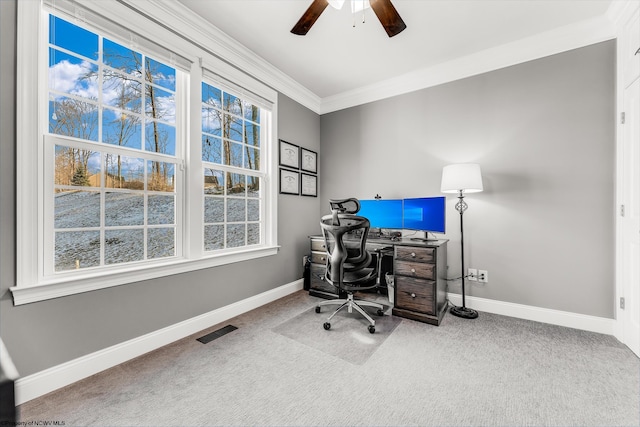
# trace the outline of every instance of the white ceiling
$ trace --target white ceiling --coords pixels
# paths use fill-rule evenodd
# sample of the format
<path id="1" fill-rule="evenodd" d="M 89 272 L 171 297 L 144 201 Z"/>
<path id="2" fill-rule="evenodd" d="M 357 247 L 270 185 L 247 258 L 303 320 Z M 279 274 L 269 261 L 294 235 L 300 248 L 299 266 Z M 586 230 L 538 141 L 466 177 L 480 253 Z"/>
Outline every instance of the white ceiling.
<path id="1" fill-rule="evenodd" d="M 608 0 L 392 0 L 407 26 L 407 30 L 390 39 L 371 10 L 366 11 L 364 25 L 361 12 L 354 19 L 347 1 L 341 11 L 328 6 L 306 36 L 293 35 L 290 30 L 311 3 L 311 0 L 178 0 L 184 5 L 299 83 L 321 99 L 338 96 L 421 69 L 425 69 L 482 51 L 504 45 L 542 33 L 553 32 L 579 23 L 604 17 L 612 1 Z"/>

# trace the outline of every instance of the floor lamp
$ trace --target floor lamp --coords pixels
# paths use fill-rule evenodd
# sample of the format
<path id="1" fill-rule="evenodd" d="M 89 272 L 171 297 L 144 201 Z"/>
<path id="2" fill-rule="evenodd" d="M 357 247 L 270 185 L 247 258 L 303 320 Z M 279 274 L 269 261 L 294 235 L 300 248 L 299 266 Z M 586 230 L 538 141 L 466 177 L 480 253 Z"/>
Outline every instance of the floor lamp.
<path id="1" fill-rule="evenodd" d="M 451 314 L 461 318 L 474 319 L 478 317 L 477 311 L 466 307 L 465 300 L 465 282 L 464 247 L 463 214 L 468 206 L 464 200 L 465 193 L 481 192 L 483 189 L 480 166 L 477 164 L 452 164 L 444 167 L 442 173 L 441 188 L 441 192 L 446 193 L 457 193 L 459 199 L 455 206 L 460 215 L 461 270 L 462 298 L 462 306 L 453 306 L 450 310 Z"/>

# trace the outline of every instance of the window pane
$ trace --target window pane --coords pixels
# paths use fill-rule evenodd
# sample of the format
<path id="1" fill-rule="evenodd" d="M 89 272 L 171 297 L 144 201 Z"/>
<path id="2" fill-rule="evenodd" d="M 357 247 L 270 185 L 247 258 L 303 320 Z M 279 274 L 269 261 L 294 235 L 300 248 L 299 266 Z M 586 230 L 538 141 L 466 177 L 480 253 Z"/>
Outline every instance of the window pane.
<path id="1" fill-rule="evenodd" d="M 105 231 L 105 264 L 111 264 L 124 263 L 128 262 L 139 261 L 144 258 L 144 233 L 142 229 L 126 229 L 124 230 L 109 230 Z"/>
<path id="2" fill-rule="evenodd" d="M 260 170 L 260 150 L 248 147 L 245 147 L 245 155 L 244 157 L 245 161 L 244 168 L 252 170 Z"/>
<path id="3" fill-rule="evenodd" d="M 211 197 L 207 196 L 204 200 L 204 221 L 207 223 L 211 223 L 224 222 L 224 198 L 218 197 Z"/>
<path id="4" fill-rule="evenodd" d="M 175 91 L 176 73 L 175 69 L 162 63 L 147 57 L 146 62 L 145 80 L 156 84 L 172 91 Z"/>
<path id="5" fill-rule="evenodd" d="M 231 116 L 227 114 L 224 114 L 223 124 L 224 126 L 224 136 L 234 141 L 243 142 L 243 124 L 242 119 Z"/>
<path id="6" fill-rule="evenodd" d="M 225 176 L 223 172 L 218 170 L 209 169 L 205 169 L 204 184 L 204 193 L 214 195 L 220 195 L 224 194 L 224 188 Z"/>
<path id="7" fill-rule="evenodd" d="M 142 98 L 141 83 L 123 74 L 107 69 L 103 71 L 103 89 L 102 87 L 103 102 L 107 105 L 113 106 L 125 110 L 137 113 L 141 113 Z"/>
<path id="8" fill-rule="evenodd" d="M 224 154 L 223 152 L 224 160 L 223 164 L 228 165 L 239 167 L 242 167 L 242 145 L 238 143 L 234 143 L 227 140 L 223 140 L 223 146 Z"/>
<path id="9" fill-rule="evenodd" d="M 214 107 L 221 109 L 222 105 L 221 98 L 222 100 L 221 90 L 205 83 L 202 83 L 202 102 L 209 106 Z"/>
<path id="10" fill-rule="evenodd" d="M 248 229 L 247 242 L 249 245 L 256 244 L 260 244 L 260 225 L 258 224 L 248 224 L 247 227 Z"/>
<path id="11" fill-rule="evenodd" d="M 204 161 L 221 164 L 222 162 L 222 140 L 216 137 L 204 135 L 202 137 L 202 160 Z"/>
<path id="12" fill-rule="evenodd" d="M 147 245 L 147 258 L 150 259 L 161 258 L 175 256 L 175 230 L 172 228 L 151 228 L 148 230 Z"/>
<path id="13" fill-rule="evenodd" d="M 171 163 L 152 161 L 147 161 L 147 172 L 148 180 L 147 189 L 150 191 L 159 191 L 172 192 L 175 187 L 175 165 Z"/>
<path id="14" fill-rule="evenodd" d="M 175 220 L 175 196 L 153 195 L 148 195 L 148 216 L 147 223 L 151 225 L 164 224 L 174 224 Z"/>
<path id="15" fill-rule="evenodd" d="M 129 74 L 138 76 L 141 74 L 142 66 L 142 55 L 135 51 L 105 38 L 103 45 L 104 50 L 103 59 L 105 64 Z"/>
<path id="16" fill-rule="evenodd" d="M 121 226 L 144 225 L 144 194 L 135 194 L 124 192 L 105 192 L 105 226 Z"/>
<path id="17" fill-rule="evenodd" d="M 227 222 L 237 222 L 246 220 L 246 199 L 241 199 L 229 198 L 227 201 Z"/>
<path id="18" fill-rule="evenodd" d="M 246 224 L 228 224 L 227 227 L 227 247 L 235 247 L 244 246 L 246 239 Z"/>
<path id="19" fill-rule="evenodd" d="M 84 59 L 50 48 L 49 51 L 49 65 L 48 76 L 50 89 L 78 96 L 89 99 L 97 99 L 98 89 L 97 77 L 98 75 L 98 66 Z"/>
<path id="20" fill-rule="evenodd" d="M 238 98 L 228 93 L 224 93 L 224 110 L 238 116 L 242 116 L 242 101 Z"/>
<path id="21" fill-rule="evenodd" d="M 49 132 L 53 134 L 68 136 L 91 141 L 98 141 L 98 107 L 94 104 L 77 100 L 72 98 L 60 97 L 49 103 Z"/>
<path id="22" fill-rule="evenodd" d="M 246 129 L 245 127 L 246 138 L 245 143 L 253 147 L 260 148 L 260 126 L 246 122 Z"/>
<path id="23" fill-rule="evenodd" d="M 259 200 L 249 199 L 247 202 L 247 220 L 250 221 L 259 221 L 260 219 L 260 202 Z"/>
<path id="24" fill-rule="evenodd" d="M 64 271 L 97 266 L 100 264 L 100 231 L 73 231 L 71 232 L 55 232 L 55 255 L 54 257 L 55 271 Z"/>
<path id="25" fill-rule="evenodd" d="M 222 136 L 221 116 L 221 112 L 219 110 L 209 107 L 202 107 L 202 131 L 209 134 L 216 136 Z"/>
<path id="26" fill-rule="evenodd" d="M 73 52 L 77 53 L 90 59 L 97 60 L 99 55 L 98 40 L 98 35 L 70 23 L 54 16 L 50 15 L 49 20 L 50 24 L 49 29 L 49 42 L 54 45 L 61 47 Z"/>
<path id="27" fill-rule="evenodd" d="M 57 185 L 66 185 L 100 187 L 100 157 L 99 152 L 56 145 L 55 150 L 55 162 L 54 183 Z"/>
<path id="28" fill-rule="evenodd" d="M 235 196 L 241 196 L 245 195 L 245 182 L 246 176 L 242 174 L 238 174 L 228 173 L 227 180 L 228 178 L 227 187 L 227 194 L 231 194 Z"/>
<path id="29" fill-rule="evenodd" d="M 100 193 L 96 191 L 85 191 L 63 190 L 55 193 L 55 212 L 54 227 L 58 229 L 63 228 L 75 228 L 96 227 L 100 227 Z"/>
<path id="30" fill-rule="evenodd" d="M 204 228 L 204 242 L 205 250 L 208 251 L 224 248 L 224 225 L 206 225 Z"/>
<path id="31" fill-rule="evenodd" d="M 142 138 L 140 121 L 140 117 L 106 108 L 103 111 L 103 142 L 108 144 L 138 149 L 141 149 L 141 144 Z"/>
<path id="32" fill-rule="evenodd" d="M 146 135 L 145 137 L 146 141 L 145 147 L 147 151 L 172 155 L 175 155 L 175 145 L 176 131 L 175 127 L 154 121 L 150 122 L 152 123 L 147 124 L 145 129 Z"/>
<path id="33" fill-rule="evenodd" d="M 260 178 L 253 176 L 247 176 L 248 183 L 247 192 L 247 197 L 254 198 L 256 198 L 260 196 Z"/>
<path id="34" fill-rule="evenodd" d="M 251 121 L 259 124 L 260 122 L 260 111 L 259 107 L 256 106 L 247 101 L 243 101 L 243 106 L 244 118 Z"/>
<path id="35" fill-rule="evenodd" d="M 147 117 L 171 123 L 175 123 L 175 98 L 174 94 L 150 85 L 145 85 L 145 110 Z"/>
<path id="36" fill-rule="evenodd" d="M 111 154 L 106 154 L 106 170 L 107 174 L 106 185 L 107 188 L 120 188 L 144 190 L 144 161 L 143 159 Z"/>

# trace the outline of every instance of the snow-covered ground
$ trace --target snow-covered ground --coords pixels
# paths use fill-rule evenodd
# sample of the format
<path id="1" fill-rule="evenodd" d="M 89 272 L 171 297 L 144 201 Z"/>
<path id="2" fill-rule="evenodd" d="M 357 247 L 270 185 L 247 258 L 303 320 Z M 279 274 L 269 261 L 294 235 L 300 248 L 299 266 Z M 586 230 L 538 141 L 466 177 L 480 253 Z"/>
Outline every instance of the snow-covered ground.
<path id="1" fill-rule="evenodd" d="M 96 191 L 71 191 L 56 194 L 55 199 L 55 271 L 100 266 L 100 231 L 95 229 L 100 227 L 100 193 Z M 105 212 L 104 261 L 107 265 L 144 260 L 144 196 L 139 193 L 110 192 L 105 194 Z M 147 259 L 163 258 L 175 255 L 175 210 L 174 195 L 148 195 L 147 224 L 151 226 L 147 231 Z M 226 229 L 227 247 L 236 247 L 245 245 L 245 236 L 249 245 L 259 243 L 259 224 L 249 224 L 227 224 Z M 244 199 L 228 199 L 227 222 L 247 220 L 252 221 L 259 221 L 259 199 L 249 199 L 246 208 Z M 224 248 L 225 225 L 206 225 L 204 231 L 205 251 Z M 224 202 L 223 198 L 205 197 L 205 222 L 224 222 Z M 67 232 L 63 229 L 74 229 Z"/>

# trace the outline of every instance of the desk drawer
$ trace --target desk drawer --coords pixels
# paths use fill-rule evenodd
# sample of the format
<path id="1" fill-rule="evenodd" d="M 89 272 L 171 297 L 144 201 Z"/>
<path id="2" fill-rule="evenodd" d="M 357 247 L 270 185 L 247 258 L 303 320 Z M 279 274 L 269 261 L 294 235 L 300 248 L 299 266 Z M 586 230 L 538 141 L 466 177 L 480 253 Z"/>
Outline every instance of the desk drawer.
<path id="1" fill-rule="evenodd" d="M 435 280 L 435 275 L 434 273 L 436 266 L 435 264 L 429 264 L 425 263 L 415 262 L 402 261 L 396 260 L 394 270 L 395 275 L 402 275 L 410 277 L 428 279 Z"/>
<path id="2" fill-rule="evenodd" d="M 435 248 L 425 248 L 405 246 L 396 246 L 395 249 L 396 259 L 399 260 L 417 261 L 424 262 L 434 262 L 435 258 Z"/>
<path id="3" fill-rule="evenodd" d="M 436 282 L 429 280 L 423 280 L 400 276 L 395 276 L 395 305 L 400 308 L 432 315 L 436 313 L 435 306 L 435 290 Z"/>
<path id="4" fill-rule="evenodd" d="M 314 239 L 312 240 L 311 241 L 311 251 L 324 252 L 326 252 L 326 247 L 324 239 Z"/>
<path id="5" fill-rule="evenodd" d="M 326 261 L 328 256 L 326 252 L 312 252 L 311 255 L 311 263 L 316 264 L 326 265 Z"/>

